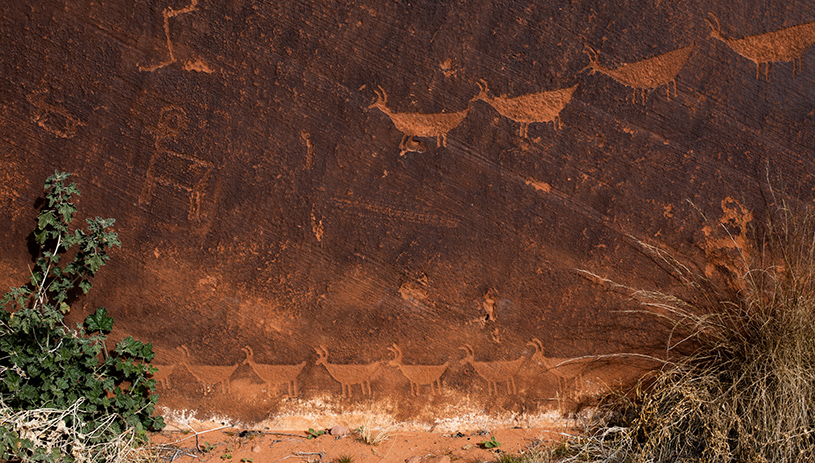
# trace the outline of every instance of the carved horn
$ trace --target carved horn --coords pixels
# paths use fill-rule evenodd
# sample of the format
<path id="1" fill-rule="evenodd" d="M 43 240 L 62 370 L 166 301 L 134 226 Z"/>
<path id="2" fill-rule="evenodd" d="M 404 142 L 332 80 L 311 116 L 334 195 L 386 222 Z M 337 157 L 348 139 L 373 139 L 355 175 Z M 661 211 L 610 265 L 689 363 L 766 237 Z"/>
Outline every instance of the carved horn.
<path id="1" fill-rule="evenodd" d="M 709 12 L 708 15 L 710 17 L 715 21 L 715 24 L 707 18 L 704 19 L 709 23 L 709 24 L 713 30 L 717 32 L 721 32 L 721 25 L 717 17 L 711 12 Z"/>
<path id="2" fill-rule="evenodd" d="M 392 351 L 393 351 L 396 357 L 394 360 L 397 361 L 401 361 L 403 356 L 403 352 L 402 351 L 396 343 L 394 343 L 392 347 Z"/>

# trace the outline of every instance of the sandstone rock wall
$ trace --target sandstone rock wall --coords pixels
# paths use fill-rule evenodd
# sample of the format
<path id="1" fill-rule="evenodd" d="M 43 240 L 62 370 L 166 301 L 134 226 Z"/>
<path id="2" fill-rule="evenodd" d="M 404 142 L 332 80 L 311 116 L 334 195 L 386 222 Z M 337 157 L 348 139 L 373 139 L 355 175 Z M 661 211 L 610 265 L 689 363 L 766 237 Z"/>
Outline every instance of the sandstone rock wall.
<path id="1" fill-rule="evenodd" d="M 434 424 L 439 415 L 474 413 L 517 420 L 552 410 L 564 411 L 609 384 L 630 378 L 639 365 L 627 359 L 549 369 L 566 359 L 623 352 L 649 352 L 663 341 L 652 320 L 619 315 L 624 303 L 574 271 L 585 268 L 634 286 L 670 288 L 676 283 L 633 245 L 635 239 L 666 247 L 705 268 L 705 260 L 728 250 L 718 222 L 737 235 L 767 208 L 769 184 L 800 201 L 812 200 L 815 136 L 815 14 L 805 1 L 728 2 L 542 1 L 370 1 L 148 0 L 132 2 L 46 1 L 10 2 L 0 5 L 0 177 L 0 221 L 8 232 L 1 235 L 0 282 L 7 287 L 26 281 L 27 243 L 43 179 L 56 169 L 74 172 L 83 194 L 80 209 L 90 215 L 114 216 L 124 246 L 99 276 L 93 293 L 73 307 L 76 318 L 102 304 L 117 318 L 116 334 L 152 341 L 159 354 L 162 406 L 251 422 L 379 406 L 399 420 Z"/>

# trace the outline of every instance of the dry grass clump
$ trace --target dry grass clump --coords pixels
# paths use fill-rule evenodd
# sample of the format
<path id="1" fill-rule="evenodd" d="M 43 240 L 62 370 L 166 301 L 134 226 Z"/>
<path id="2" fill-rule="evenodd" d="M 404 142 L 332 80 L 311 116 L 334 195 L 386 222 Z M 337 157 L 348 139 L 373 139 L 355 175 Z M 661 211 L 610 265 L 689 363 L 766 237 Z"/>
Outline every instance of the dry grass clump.
<path id="1" fill-rule="evenodd" d="M 73 424 L 81 424 L 81 407 L 84 399 L 80 399 L 66 409 L 45 408 L 16 411 L 7 406 L 0 399 L 0 427 L 3 439 L 17 439 L 30 442 L 25 451 L 19 446 L 23 454 L 9 455 L 10 461 L 39 461 L 54 457 L 61 461 L 120 463 L 152 463 L 166 460 L 162 455 L 166 449 L 143 447 L 135 447 L 135 432 L 132 428 L 113 438 L 100 440 L 99 436 L 108 434 L 110 426 L 117 417 L 113 414 L 99 424 L 97 428 L 86 434 L 79 431 L 79 427 Z M 15 444 L 10 440 L 4 444 Z"/>
<path id="2" fill-rule="evenodd" d="M 815 462 L 815 213 L 810 209 L 794 211 L 784 205 L 761 231 L 752 230 L 752 242 L 738 251 L 737 261 L 720 267 L 720 281 L 715 283 L 659 248 L 638 241 L 645 253 L 679 280 L 687 294 L 677 295 L 637 290 L 601 279 L 603 283 L 629 295 L 639 306 L 638 311 L 654 315 L 668 324 L 668 362 L 654 377 L 642 382 L 633 394 L 609 401 L 583 435 L 569 442 L 562 461 L 643 462 L 703 461 L 708 462 Z M 586 271 L 593 278 L 601 278 Z"/>

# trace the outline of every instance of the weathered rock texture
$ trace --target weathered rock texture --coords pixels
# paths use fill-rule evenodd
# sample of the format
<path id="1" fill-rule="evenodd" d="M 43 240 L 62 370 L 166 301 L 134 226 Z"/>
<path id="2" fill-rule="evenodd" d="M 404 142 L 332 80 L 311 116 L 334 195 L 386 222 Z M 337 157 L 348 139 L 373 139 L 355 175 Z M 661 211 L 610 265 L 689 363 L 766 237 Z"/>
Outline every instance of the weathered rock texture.
<path id="1" fill-rule="evenodd" d="M 162 405 L 253 422 L 301 412 L 383 406 L 397 419 L 430 422 L 462 403 L 486 416 L 528 416 L 555 409 L 630 376 L 631 359 L 548 370 L 567 358 L 623 352 L 645 352 L 662 342 L 653 321 L 618 314 L 623 302 L 574 272 L 585 268 L 638 287 L 670 289 L 674 281 L 632 245 L 632 237 L 670 249 L 700 264 L 731 245 L 722 229 L 708 226 L 693 205 L 736 235 L 765 212 L 768 184 L 809 202 L 815 185 L 815 13 L 807 1 L 661 2 L 566 0 L 349 1 L 157 0 L 107 2 L 37 0 L 0 4 L 0 161 L 1 285 L 24 283 L 30 259 L 26 245 L 44 178 L 56 169 L 74 172 L 83 194 L 80 209 L 89 215 L 114 216 L 124 247 L 98 277 L 94 291 L 74 307 L 75 318 L 102 304 L 117 318 L 115 336 L 130 334 L 156 345 Z"/>

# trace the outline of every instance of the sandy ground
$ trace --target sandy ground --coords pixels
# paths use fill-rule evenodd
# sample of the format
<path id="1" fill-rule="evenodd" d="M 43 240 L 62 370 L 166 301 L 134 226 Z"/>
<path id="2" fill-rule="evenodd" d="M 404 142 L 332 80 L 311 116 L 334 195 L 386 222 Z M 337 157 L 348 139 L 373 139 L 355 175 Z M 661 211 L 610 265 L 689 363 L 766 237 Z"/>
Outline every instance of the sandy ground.
<path id="1" fill-rule="evenodd" d="M 568 429 L 519 428 L 485 431 L 448 433 L 384 431 L 388 437 L 377 445 L 365 444 L 355 430 L 343 436 L 336 436 L 329 433 L 308 440 L 305 430 L 286 432 L 269 432 L 247 431 L 235 428 L 223 428 L 206 431 L 192 432 L 172 431 L 155 434 L 150 440 L 153 445 L 168 445 L 167 455 L 179 463 L 198 462 L 215 462 L 270 463 L 288 460 L 292 463 L 373 463 L 414 463 L 487 462 L 496 460 L 501 452 L 517 454 L 540 442 L 553 443 L 561 440 Z M 500 444 L 496 449 L 485 449 L 483 443 L 493 438 Z"/>

